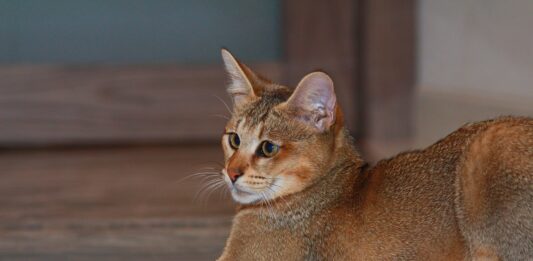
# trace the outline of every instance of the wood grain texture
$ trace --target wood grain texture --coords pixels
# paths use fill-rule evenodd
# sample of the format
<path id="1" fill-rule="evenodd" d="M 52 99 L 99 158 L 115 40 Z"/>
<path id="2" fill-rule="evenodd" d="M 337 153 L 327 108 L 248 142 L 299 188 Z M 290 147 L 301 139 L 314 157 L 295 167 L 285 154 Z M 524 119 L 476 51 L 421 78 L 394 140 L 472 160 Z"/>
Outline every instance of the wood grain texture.
<path id="1" fill-rule="evenodd" d="M 229 232 L 231 222 L 230 217 L 225 218 L 175 219 L 88 220 L 84 221 L 76 220 L 61 220 L 41 222 L 37 221 L 0 224 L 0 260 L 44 260 L 48 261 L 67 260 L 189 260 L 213 260 L 220 255 Z"/>
<path id="2" fill-rule="evenodd" d="M 206 208 L 194 201 L 194 197 L 201 184 L 200 179 L 181 179 L 191 173 L 220 170 L 222 162 L 222 152 L 218 146 L 203 146 L 155 147 L 92 149 L 28 150 L 0 153 L 0 220 L 10 220 L 56 218 L 106 218 L 167 217 L 230 214 L 231 204 L 229 198 L 213 197 L 213 206 Z"/>
<path id="3" fill-rule="evenodd" d="M 231 199 L 214 192 L 209 200 L 195 199 L 195 195 L 204 183 L 199 179 L 182 179 L 191 173 L 207 171 L 206 166 L 217 168 L 222 156 L 219 146 L 200 146 L 160 147 L 141 147 L 89 149 L 27 150 L 5 151 L 0 154 L 0 260 L 212 260 L 220 254 L 229 230 L 234 208 Z"/>
<path id="4" fill-rule="evenodd" d="M 363 135 L 367 139 L 381 141 L 391 141 L 407 138 L 412 135 L 412 110 L 416 80 L 416 14 L 417 0 L 398 1 L 376 0 L 361 1 L 360 15 L 361 23 L 361 46 L 360 53 L 362 96 L 363 106 L 362 115 L 364 124 Z"/>
<path id="5" fill-rule="evenodd" d="M 142 66 L 0 66 L 0 145 L 5 146 L 64 144 L 175 142 L 205 141 L 218 139 L 226 120 L 221 115 L 228 116 L 228 111 L 220 100 L 230 103 L 224 89 L 227 79 L 222 65 L 204 66 L 181 66 L 164 65 Z M 276 80 L 282 77 L 279 64 L 266 64 L 250 65 L 256 70 Z"/>
<path id="6" fill-rule="evenodd" d="M 356 38 L 358 23 L 356 12 L 358 1 L 344 0 L 321 1 L 289 0 L 283 2 L 284 6 L 285 26 L 285 40 L 288 77 L 291 84 L 296 85 L 305 74 L 318 69 L 323 70 L 332 76 L 339 102 L 343 109 L 348 127 L 353 134 L 357 135 L 361 126 L 359 115 L 357 76 L 357 50 L 359 42 Z"/>

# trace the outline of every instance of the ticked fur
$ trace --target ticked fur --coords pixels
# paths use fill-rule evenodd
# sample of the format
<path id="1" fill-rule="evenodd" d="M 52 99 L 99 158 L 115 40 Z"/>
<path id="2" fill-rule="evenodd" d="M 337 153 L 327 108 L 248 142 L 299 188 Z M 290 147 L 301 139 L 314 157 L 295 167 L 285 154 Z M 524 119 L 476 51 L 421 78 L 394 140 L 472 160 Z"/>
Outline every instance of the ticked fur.
<path id="1" fill-rule="evenodd" d="M 219 260 L 533 260 L 533 120 L 529 118 L 507 117 L 466 125 L 426 149 L 403 153 L 368 167 L 359 156 L 348 133 L 344 128 L 342 112 L 336 100 L 331 79 L 323 72 L 314 72 L 305 77 L 294 90 L 271 82 L 259 76 L 223 50 L 224 63 L 232 80 L 228 89 L 234 103 L 233 114 L 226 127 L 222 140 L 225 158 L 223 176 L 234 198 L 240 205 L 223 253 Z M 265 140 L 280 147 L 273 157 L 263 157 L 258 151 Z M 227 140 L 229 134 L 238 134 L 241 143 L 238 148 L 232 147 Z M 239 172 L 238 178 L 232 181 L 228 176 L 228 171 Z"/>

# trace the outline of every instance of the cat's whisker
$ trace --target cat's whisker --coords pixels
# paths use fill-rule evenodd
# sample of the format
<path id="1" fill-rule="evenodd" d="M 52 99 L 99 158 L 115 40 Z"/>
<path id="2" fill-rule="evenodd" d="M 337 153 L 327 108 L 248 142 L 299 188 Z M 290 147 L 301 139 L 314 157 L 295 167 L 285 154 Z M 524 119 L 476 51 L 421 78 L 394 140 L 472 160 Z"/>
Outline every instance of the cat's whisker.
<path id="1" fill-rule="evenodd" d="M 214 94 L 211 95 L 213 96 L 221 102 L 225 107 L 231 116 L 233 113 L 232 111 L 226 102 L 221 98 L 218 96 Z"/>
<path id="2" fill-rule="evenodd" d="M 221 181 L 222 180 L 218 180 L 216 183 L 209 188 L 206 197 L 205 195 L 205 199 L 204 204 L 207 204 L 208 201 L 213 192 L 214 192 L 219 189 L 224 185 Z"/>
<path id="3" fill-rule="evenodd" d="M 230 120 L 230 118 L 224 115 L 220 114 L 212 114 L 208 116 L 221 118 L 226 120 Z"/>
<path id="4" fill-rule="evenodd" d="M 226 198 L 225 195 L 226 195 L 225 193 L 228 189 L 228 188 L 223 180 L 222 180 L 221 184 L 222 184 L 221 188 L 223 189 L 218 189 L 219 194 L 218 192 L 218 195 L 221 196 L 219 197 L 224 199 Z"/>
<path id="5" fill-rule="evenodd" d="M 277 200 L 282 201 L 289 210 L 291 209 L 289 204 L 285 198 L 283 197 L 278 197 Z M 275 190 L 269 187 L 266 189 L 269 190 L 273 195 L 277 192 Z M 280 186 L 278 185 L 278 187 L 282 187 Z"/>
<path id="6" fill-rule="evenodd" d="M 269 215 L 273 217 L 273 214 L 271 209 L 270 208 L 269 202 L 267 197 L 264 192 L 260 192 L 261 195 L 264 203 L 264 207 L 266 208 L 266 210 L 271 214 Z"/>
<path id="7" fill-rule="evenodd" d="M 262 192 L 259 193 L 261 197 L 261 202 L 265 200 L 265 198 Z M 264 210 L 261 206 L 261 208 L 259 208 L 261 216 L 262 215 L 263 215 Z"/>
<path id="8" fill-rule="evenodd" d="M 204 191 L 204 192 L 199 201 L 201 205 L 205 207 L 207 204 L 212 193 L 224 185 L 218 181 L 216 181 L 207 187 Z"/>
<path id="9" fill-rule="evenodd" d="M 215 172 L 201 172 L 197 173 L 194 173 L 186 176 L 178 180 L 175 182 L 180 183 L 190 179 L 197 178 L 204 178 L 202 181 L 203 182 L 205 178 L 206 177 L 214 176 L 218 176 L 222 174 L 221 173 Z"/>
<path id="10" fill-rule="evenodd" d="M 222 174 L 220 172 L 210 171 L 202 171 L 204 172 L 199 172 L 193 173 L 190 175 L 218 175 Z"/>
<path id="11" fill-rule="evenodd" d="M 193 198 L 193 202 L 196 203 L 198 202 L 198 199 L 204 189 L 208 186 L 207 184 L 203 184 L 198 190 L 195 194 Z"/>
<path id="12" fill-rule="evenodd" d="M 272 210 L 273 215 L 276 220 L 277 218 L 277 213 L 276 215 L 277 211 L 276 213 L 277 210 L 276 210 L 271 198 L 271 195 L 269 195 L 269 201 L 268 199 L 270 206 L 270 207 Z"/>
<path id="13" fill-rule="evenodd" d="M 221 170 L 219 168 L 210 166 L 203 166 L 205 167 L 200 167 L 196 170 L 199 170 L 199 172 L 192 173 L 182 178 L 177 180 L 178 184 L 179 183 L 188 179 L 193 178 L 199 176 L 201 176 L 201 174 L 214 174 L 219 175 L 221 174 Z M 216 162 L 210 162 L 215 164 L 220 165 L 220 163 Z"/>
<path id="14" fill-rule="evenodd" d="M 260 192 L 263 194 L 263 199 L 264 197 L 267 207 L 268 211 L 269 210 L 271 217 L 276 218 L 277 218 L 277 216 L 273 207 L 272 203 L 270 199 L 270 196 L 265 194 L 264 192 Z"/>
<path id="15" fill-rule="evenodd" d="M 193 202 L 197 202 L 197 201 L 205 191 L 215 184 L 216 184 L 221 181 L 218 179 L 212 179 L 204 184 L 195 195 Z"/>
<path id="16" fill-rule="evenodd" d="M 226 199 L 229 195 L 230 191 L 228 187 L 226 185 L 226 189 L 224 189 L 224 196 Z"/>
<path id="17" fill-rule="evenodd" d="M 263 192 L 259 192 L 259 193 L 261 197 L 261 201 L 264 202 L 266 201 L 266 198 Z M 263 207 L 259 209 L 261 209 L 261 212 L 264 212 L 265 208 Z M 266 216 L 268 216 L 267 214 Z"/>
<path id="18" fill-rule="evenodd" d="M 212 181 L 219 180 L 219 177 L 217 176 L 205 176 L 207 177 L 203 177 L 201 180 L 201 183 L 211 182 Z"/>
<path id="19" fill-rule="evenodd" d="M 203 164 L 213 164 L 218 166 L 207 166 L 199 167 L 200 172 L 193 173 L 185 177 L 184 177 L 177 181 L 180 182 L 191 179 L 197 179 L 201 183 L 200 187 L 193 198 L 193 202 L 197 202 L 202 205 L 206 204 L 212 194 L 216 191 L 222 188 L 226 187 L 223 178 L 223 174 L 221 170 L 224 166 L 222 163 L 214 161 L 210 161 Z"/>
<path id="20" fill-rule="evenodd" d="M 219 171 L 210 170 L 206 171 L 202 171 L 193 173 L 190 175 L 198 175 L 203 174 L 210 175 L 208 174 L 214 175 L 218 175 L 223 174 Z"/>
<path id="21" fill-rule="evenodd" d="M 207 166 L 203 167 L 199 168 L 199 169 L 204 170 L 220 170 L 220 168 L 218 167 Z"/>

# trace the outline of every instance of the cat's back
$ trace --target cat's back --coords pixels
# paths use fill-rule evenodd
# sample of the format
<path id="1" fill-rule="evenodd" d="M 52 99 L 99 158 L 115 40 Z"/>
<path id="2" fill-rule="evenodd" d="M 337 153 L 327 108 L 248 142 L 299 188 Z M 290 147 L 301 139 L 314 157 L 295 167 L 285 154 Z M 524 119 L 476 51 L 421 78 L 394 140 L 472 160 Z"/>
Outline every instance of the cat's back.
<path id="1" fill-rule="evenodd" d="M 475 136 L 486 128 L 487 123 L 477 123 L 466 125 L 425 149 L 405 152 L 391 158 L 380 161 L 364 173 L 366 177 L 364 188 L 360 193 L 362 219 L 362 223 L 366 225 L 361 230 L 363 240 L 356 240 L 372 254 L 368 256 L 379 256 L 379 258 L 389 258 L 388 253 L 394 253 L 394 257 L 406 259 L 416 259 L 435 260 L 439 258 L 454 260 L 461 259 L 467 253 L 455 216 L 455 174 L 457 165 L 461 158 L 470 139 Z"/>
<path id="2" fill-rule="evenodd" d="M 502 117 L 480 122 L 468 123 L 425 149 L 405 152 L 393 157 L 379 162 L 369 172 L 387 172 L 376 176 L 382 176 L 383 179 L 396 185 L 386 189 L 395 189 L 394 193 L 408 191 L 401 191 L 415 185 L 420 189 L 425 185 L 432 186 L 431 191 L 439 190 L 432 185 L 441 187 L 451 181 L 455 187 L 456 177 L 465 175 L 481 167 L 489 169 L 499 169 L 506 173 L 501 176 L 517 177 L 532 182 L 533 173 L 530 171 L 533 164 L 533 119 L 525 117 Z"/>
<path id="3" fill-rule="evenodd" d="M 457 166 L 456 187 L 456 207 L 459 224 L 468 246 L 472 257 L 489 258 L 504 260 L 533 260 L 533 119 L 529 118 L 506 117 L 492 121 L 484 131 L 469 140 L 463 156 Z"/>
<path id="4" fill-rule="evenodd" d="M 469 152 L 470 143 L 484 133 L 488 128 L 508 119 L 501 118 L 487 121 L 466 124 L 425 149 L 405 152 L 384 160 L 379 161 L 376 165 L 368 170 L 368 185 L 366 189 L 370 194 L 379 193 L 382 200 L 389 200 L 399 204 L 418 209 L 427 205 L 442 204 L 451 200 L 450 206 L 453 207 L 453 202 L 455 198 L 455 180 L 458 166 Z"/>
<path id="5" fill-rule="evenodd" d="M 368 171 L 368 182 L 363 198 L 367 221 L 378 231 L 375 239 L 379 242 L 381 237 L 398 244 L 398 248 L 417 249 L 417 253 L 406 253 L 406 257 L 422 255 L 431 258 L 448 253 L 450 257 L 484 255 L 517 259 L 532 256 L 533 236 L 533 120 L 529 118 L 503 117 L 492 120 L 467 124 L 436 143 L 423 150 L 402 153 L 395 157 L 381 161 Z"/>

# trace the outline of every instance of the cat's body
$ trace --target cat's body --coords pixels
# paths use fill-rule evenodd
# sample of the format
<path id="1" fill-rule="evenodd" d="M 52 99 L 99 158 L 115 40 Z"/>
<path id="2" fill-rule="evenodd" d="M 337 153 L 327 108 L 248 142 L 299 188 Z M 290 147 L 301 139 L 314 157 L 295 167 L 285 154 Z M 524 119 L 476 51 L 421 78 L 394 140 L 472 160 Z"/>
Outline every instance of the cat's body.
<path id="1" fill-rule="evenodd" d="M 237 191 L 234 199 L 246 201 L 240 193 L 238 180 L 251 187 L 262 180 L 276 195 L 243 204 L 235 217 L 232 230 L 220 260 L 502 260 L 533 260 L 533 119 L 508 117 L 466 125 L 433 145 L 423 150 L 404 153 L 390 159 L 380 161 L 374 166 L 368 168 L 360 158 L 343 126 L 342 114 L 338 105 L 331 112 L 334 117 L 328 126 L 328 112 L 312 120 L 313 128 L 299 124 L 310 121 L 307 116 L 294 121 L 290 118 L 302 115 L 283 112 L 296 98 L 284 88 L 256 78 L 253 85 L 263 84 L 261 95 L 236 108 L 234 118 L 228 123 L 227 132 L 238 132 L 242 139 L 233 150 L 224 143 L 227 165 L 225 172 L 231 178 L 230 187 Z M 244 156 L 245 136 L 254 134 L 260 137 L 267 133 L 270 140 L 281 140 L 278 153 L 271 157 Z M 314 86 L 328 83 L 320 74 L 310 83 Z M 230 174 L 236 163 L 244 166 L 237 176 Z M 310 80 L 303 79 L 299 88 L 303 90 Z M 265 172 L 284 173 L 269 176 Z M 328 96 L 328 92 L 320 92 L 320 96 Z M 288 188 L 276 190 L 275 185 Z M 308 101 L 316 97 L 312 96 L 302 100 Z"/>

